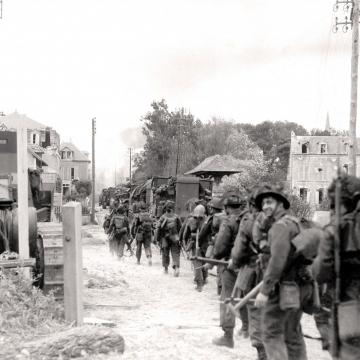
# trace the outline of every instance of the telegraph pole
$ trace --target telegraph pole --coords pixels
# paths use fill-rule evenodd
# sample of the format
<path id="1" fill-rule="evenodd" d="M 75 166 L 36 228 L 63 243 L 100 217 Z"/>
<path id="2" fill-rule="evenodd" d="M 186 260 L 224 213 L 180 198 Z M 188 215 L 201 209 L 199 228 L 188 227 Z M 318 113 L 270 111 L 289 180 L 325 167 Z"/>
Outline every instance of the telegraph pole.
<path id="1" fill-rule="evenodd" d="M 129 180 L 131 186 L 132 178 L 132 149 L 133 148 L 129 147 Z"/>
<path id="2" fill-rule="evenodd" d="M 339 4 L 342 4 L 345 12 L 348 12 L 351 7 L 351 14 L 349 19 L 346 15 L 343 21 L 339 22 L 337 16 L 335 19 L 335 24 L 333 30 L 336 33 L 338 29 L 338 25 L 342 25 L 343 32 L 347 32 L 350 25 L 352 28 L 352 46 L 351 69 L 351 95 L 350 110 L 349 133 L 349 175 L 356 175 L 357 166 L 356 162 L 357 146 L 356 132 L 357 110 L 357 99 L 358 77 L 359 38 L 359 0 L 337 0 L 334 6 L 334 11 L 338 11 Z"/>
<path id="3" fill-rule="evenodd" d="M 96 223 L 95 218 L 95 144 L 96 124 L 96 118 L 93 118 L 92 121 L 92 200 L 91 219 L 91 223 L 95 224 Z"/>

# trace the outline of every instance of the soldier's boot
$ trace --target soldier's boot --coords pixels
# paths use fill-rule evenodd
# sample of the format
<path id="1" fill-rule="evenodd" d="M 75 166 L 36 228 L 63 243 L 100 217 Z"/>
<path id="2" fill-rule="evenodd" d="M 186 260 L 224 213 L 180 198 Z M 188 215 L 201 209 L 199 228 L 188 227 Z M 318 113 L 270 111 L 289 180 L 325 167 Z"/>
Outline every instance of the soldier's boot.
<path id="1" fill-rule="evenodd" d="M 164 267 L 164 273 L 167 274 L 168 274 L 168 267 Z"/>
<path id="2" fill-rule="evenodd" d="M 264 346 L 260 345 L 258 345 L 257 347 L 256 345 L 257 355 L 257 360 L 267 360 L 267 358 Z"/>
<path id="3" fill-rule="evenodd" d="M 175 266 L 174 269 L 174 277 L 179 277 L 180 271 L 179 267 L 177 266 Z"/>
<path id="4" fill-rule="evenodd" d="M 148 257 L 148 265 L 151 266 L 152 266 L 152 258 L 150 257 Z"/>
<path id="5" fill-rule="evenodd" d="M 199 292 L 202 292 L 203 288 L 203 284 L 201 282 L 197 282 L 196 287 L 195 285 L 195 289 Z"/>
<path id="6" fill-rule="evenodd" d="M 137 259 L 137 265 L 140 265 L 140 259 Z"/>
<path id="7" fill-rule="evenodd" d="M 219 346 L 223 346 L 227 347 L 232 348 L 234 347 L 233 332 L 232 328 L 231 330 L 225 330 L 224 335 L 220 337 L 212 339 L 212 343 L 215 345 Z"/>

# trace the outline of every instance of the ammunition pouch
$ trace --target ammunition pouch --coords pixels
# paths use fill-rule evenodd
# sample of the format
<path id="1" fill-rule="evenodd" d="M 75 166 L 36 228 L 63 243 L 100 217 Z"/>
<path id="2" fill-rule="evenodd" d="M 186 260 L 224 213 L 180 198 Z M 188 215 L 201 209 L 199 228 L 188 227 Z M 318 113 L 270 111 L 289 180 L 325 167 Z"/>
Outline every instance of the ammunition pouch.
<path id="1" fill-rule="evenodd" d="M 115 230 L 116 235 L 121 236 L 125 235 L 126 233 L 127 235 L 127 228 L 125 227 L 118 229 Z"/>
<path id="2" fill-rule="evenodd" d="M 339 334 L 340 340 L 346 340 L 354 338 L 360 338 L 360 300 L 350 300 L 352 301 L 341 302 L 338 306 L 338 316 Z"/>
<path id="3" fill-rule="evenodd" d="M 300 308 L 300 290 L 298 285 L 293 281 L 284 281 L 279 284 L 279 303 L 280 309 L 284 311 L 289 310 L 299 310 Z"/>

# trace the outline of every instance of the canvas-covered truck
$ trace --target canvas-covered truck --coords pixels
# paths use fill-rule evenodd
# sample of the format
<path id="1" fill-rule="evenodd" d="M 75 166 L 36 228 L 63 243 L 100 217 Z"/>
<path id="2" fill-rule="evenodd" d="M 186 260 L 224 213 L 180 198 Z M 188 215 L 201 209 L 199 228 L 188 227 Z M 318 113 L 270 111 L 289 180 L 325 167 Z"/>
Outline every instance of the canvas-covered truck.
<path id="1" fill-rule="evenodd" d="M 187 203 L 192 199 L 199 199 L 210 200 L 212 193 L 212 180 L 208 179 L 203 179 L 193 176 L 179 176 L 177 177 L 154 177 L 139 185 L 132 191 L 130 199 L 132 203 L 139 201 L 145 202 L 150 208 L 152 215 L 158 218 L 162 215 L 163 206 L 167 199 L 175 202 L 175 211 L 181 218 L 185 218 L 188 214 Z"/>

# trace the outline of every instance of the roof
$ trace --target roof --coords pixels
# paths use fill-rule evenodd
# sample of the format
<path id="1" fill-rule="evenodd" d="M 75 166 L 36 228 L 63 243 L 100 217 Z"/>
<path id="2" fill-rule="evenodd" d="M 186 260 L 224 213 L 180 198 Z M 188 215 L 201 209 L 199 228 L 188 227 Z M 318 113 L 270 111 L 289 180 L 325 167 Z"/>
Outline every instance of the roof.
<path id="1" fill-rule="evenodd" d="M 1 116 L 0 119 L 0 123 L 3 123 L 9 130 L 12 129 L 16 129 L 19 127 L 25 127 L 28 129 L 35 129 L 39 130 L 49 127 L 36 121 L 31 119 L 25 115 L 15 112 L 13 113 L 5 116 Z"/>
<path id="2" fill-rule="evenodd" d="M 75 161 L 81 161 L 90 162 L 90 160 L 76 147 L 73 143 L 69 142 L 65 142 L 60 145 L 60 151 L 61 151 L 65 148 L 67 148 L 72 151 L 73 151 L 74 155 L 72 160 Z"/>
<path id="3" fill-rule="evenodd" d="M 202 175 L 209 174 L 207 175 L 217 176 L 228 175 L 237 173 L 241 172 L 245 168 L 249 168 L 250 166 L 249 162 L 247 161 L 237 159 L 230 155 L 215 155 L 207 158 L 197 166 L 193 169 L 185 173 L 185 175 Z"/>

